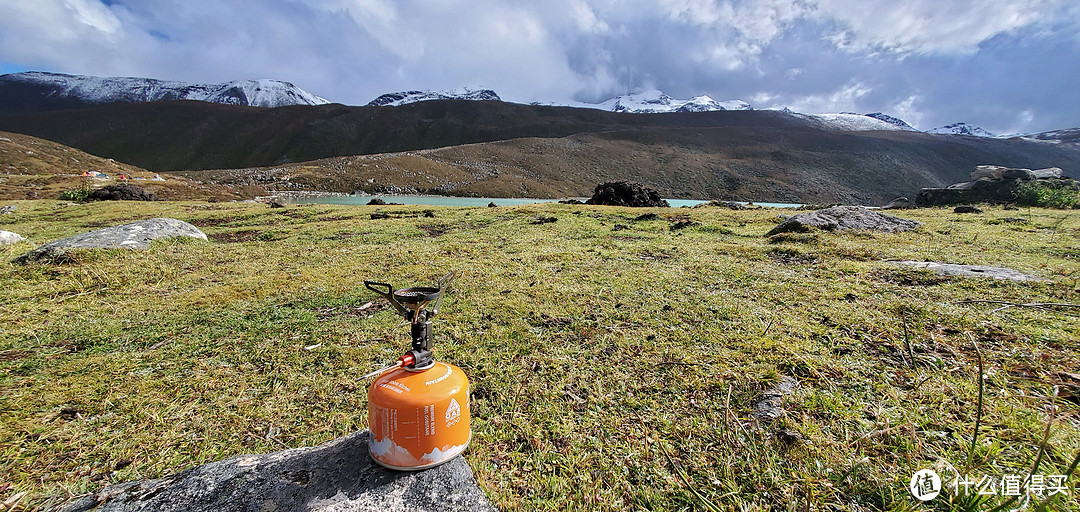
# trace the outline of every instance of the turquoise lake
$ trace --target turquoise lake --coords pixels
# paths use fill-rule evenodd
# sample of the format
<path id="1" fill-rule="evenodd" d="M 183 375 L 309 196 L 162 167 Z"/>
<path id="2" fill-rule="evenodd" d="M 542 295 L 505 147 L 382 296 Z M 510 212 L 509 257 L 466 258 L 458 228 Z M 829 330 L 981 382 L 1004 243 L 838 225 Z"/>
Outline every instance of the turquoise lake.
<path id="1" fill-rule="evenodd" d="M 448 206 L 465 207 L 484 207 L 493 202 L 499 206 L 514 206 L 537 203 L 557 202 L 557 199 L 511 198 L 490 198 L 412 195 L 383 195 L 371 196 L 344 195 L 338 196 L 299 198 L 292 201 L 297 204 L 326 204 L 349 205 L 365 205 L 373 199 L 378 198 L 390 203 L 398 203 L 408 205 Z M 689 207 L 706 202 L 706 200 L 666 199 L 672 208 Z M 787 208 L 801 207 L 801 204 L 756 202 L 755 205 L 766 207 Z M 576 198 L 583 201 L 588 198 Z"/>

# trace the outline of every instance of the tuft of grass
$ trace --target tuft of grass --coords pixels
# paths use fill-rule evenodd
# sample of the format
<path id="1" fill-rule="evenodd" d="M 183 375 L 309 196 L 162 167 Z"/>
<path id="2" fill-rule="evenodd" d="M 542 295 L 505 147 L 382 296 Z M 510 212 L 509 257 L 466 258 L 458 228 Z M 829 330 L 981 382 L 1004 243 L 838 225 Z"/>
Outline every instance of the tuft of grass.
<path id="1" fill-rule="evenodd" d="M 1080 191 L 1075 188 L 1064 186 L 1052 186 L 1036 181 L 1021 182 L 1015 193 L 1015 202 L 1021 205 L 1047 208 L 1066 209 L 1074 209 L 1080 207 Z"/>
<path id="2" fill-rule="evenodd" d="M 999 507 L 1005 498 L 944 494 L 928 504 L 917 503 L 906 488 L 914 471 L 935 467 L 948 485 L 956 476 L 1073 475 L 1080 446 L 1080 383 L 1072 379 L 1080 365 L 1080 327 L 1075 308 L 1012 307 L 969 300 L 1054 304 L 1078 302 L 1080 215 L 1033 208 L 1023 229 L 950 216 L 947 209 L 911 210 L 901 214 L 924 223 L 922 231 L 901 234 L 817 233 L 763 237 L 776 224 L 775 211 L 699 208 L 687 215 L 699 228 L 670 231 L 666 222 L 633 222 L 640 210 L 557 204 L 496 208 L 380 207 L 315 205 L 272 210 L 260 204 L 175 202 L 67 204 L 55 201 L 20 201 L 17 213 L 0 221 L 32 242 L 0 250 L 10 260 L 33 244 L 142 218 L 172 216 L 200 226 L 212 241 L 156 241 L 148 251 L 106 250 L 80 254 L 67 264 L 0 266 L 0 484 L 0 501 L 25 490 L 22 507 L 44 507 L 116 482 L 157 477 L 234 455 L 316 445 L 368 426 L 364 373 L 393 361 L 408 345 L 408 333 L 384 302 L 362 287 L 367 278 L 404 286 L 429 285 L 452 269 L 459 273 L 434 322 L 437 357 L 460 366 L 471 377 L 473 441 L 465 456 L 482 488 L 501 509 L 674 510 L 958 510 Z M 1036 284 L 953 278 L 895 267 L 890 260 L 929 260 L 1010 267 L 1048 279 Z M 783 397 L 783 416 L 767 422 L 751 415 L 758 400 L 786 376 L 800 384 Z M 1072 502 L 1056 498 L 1044 510 L 1068 510 Z M 539 215 L 558 222 L 532 224 Z"/>
<path id="3" fill-rule="evenodd" d="M 93 188 L 89 180 L 84 180 L 80 186 L 63 191 L 58 198 L 61 200 L 83 202 L 87 201 L 93 191 Z"/>

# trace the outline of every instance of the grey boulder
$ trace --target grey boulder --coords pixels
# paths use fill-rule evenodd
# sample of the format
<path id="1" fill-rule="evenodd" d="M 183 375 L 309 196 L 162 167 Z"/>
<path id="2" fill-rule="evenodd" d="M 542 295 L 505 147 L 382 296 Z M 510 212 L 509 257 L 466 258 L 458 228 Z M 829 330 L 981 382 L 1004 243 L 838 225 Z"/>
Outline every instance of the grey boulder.
<path id="1" fill-rule="evenodd" d="M 150 219 L 102 229 L 65 238 L 48 243 L 15 259 L 14 262 L 23 264 L 33 262 L 53 260 L 65 256 L 69 251 L 81 249 L 107 249 L 112 248 L 147 249 L 152 240 L 169 238 L 186 237 L 207 240 L 206 235 L 196 227 L 186 222 L 169 218 L 153 218 Z"/>
<path id="2" fill-rule="evenodd" d="M 423 471 L 403 472 L 386 469 L 374 463 L 368 454 L 368 430 L 338 438 L 321 446 L 293 449 L 259 455 L 242 455 L 192 468 L 165 478 L 124 483 L 107 487 L 94 494 L 70 503 L 58 509 L 63 512 L 112 511 L 137 512 L 296 511 L 304 512 L 387 511 L 496 511 L 476 483 L 471 470 L 462 457 L 456 457 L 446 463 Z"/>
<path id="3" fill-rule="evenodd" d="M 0 231 L 0 246 L 10 245 L 21 242 L 27 240 L 21 236 L 16 233 L 8 231 Z"/>
<path id="4" fill-rule="evenodd" d="M 921 226 L 920 222 L 879 213 L 868 208 L 855 206 L 836 206 L 812 212 L 798 214 L 785 220 L 768 232 L 766 236 L 789 232 L 802 232 L 807 231 L 811 228 L 817 228 L 829 231 L 858 230 L 867 230 L 887 232 L 901 232 L 914 230 Z"/>

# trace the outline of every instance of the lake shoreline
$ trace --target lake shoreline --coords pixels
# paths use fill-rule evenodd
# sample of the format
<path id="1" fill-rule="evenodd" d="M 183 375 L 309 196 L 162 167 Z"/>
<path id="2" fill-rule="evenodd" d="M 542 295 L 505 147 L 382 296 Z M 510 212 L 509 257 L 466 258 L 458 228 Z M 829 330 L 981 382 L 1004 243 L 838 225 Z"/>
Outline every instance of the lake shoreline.
<path id="1" fill-rule="evenodd" d="M 473 207 L 489 206 L 492 202 L 498 206 L 519 206 L 527 204 L 550 203 L 572 200 L 584 202 L 588 197 L 544 198 L 524 198 L 510 197 L 506 198 L 486 197 L 448 196 L 421 194 L 344 194 L 321 192 L 303 192 L 285 191 L 267 197 L 282 198 L 291 204 L 326 204 L 349 205 L 367 205 L 372 199 L 382 199 L 389 204 L 394 203 L 405 205 Z M 672 208 L 691 207 L 709 202 L 709 199 L 685 199 L 665 198 Z M 745 205 L 779 208 L 798 208 L 805 205 L 799 203 L 784 203 L 741 201 L 732 201 Z M 268 198 L 255 198 L 259 200 Z"/>

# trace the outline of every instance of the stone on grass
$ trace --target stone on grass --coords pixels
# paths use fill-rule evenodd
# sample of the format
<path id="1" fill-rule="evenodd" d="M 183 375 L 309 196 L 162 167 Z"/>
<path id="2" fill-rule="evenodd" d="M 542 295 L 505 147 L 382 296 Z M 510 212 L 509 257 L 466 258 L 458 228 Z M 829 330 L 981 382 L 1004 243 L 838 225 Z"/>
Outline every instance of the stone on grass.
<path id="1" fill-rule="evenodd" d="M 792 393 L 794 389 L 798 386 L 798 381 L 792 377 L 784 375 L 778 383 L 763 393 L 753 405 L 753 409 L 750 415 L 759 420 L 773 420 L 781 417 L 784 413 L 782 406 L 783 397 Z"/>
<path id="2" fill-rule="evenodd" d="M 1001 179 L 1004 172 L 1009 169 L 1008 167 L 993 165 L 979 165 L 971 172 L 970 176 L 973 181 L 982 178 Z"/>
<path id="3" fill-rule="evenodd" d="M 1045 281 L 1045 279 L 1032 275 L 1022 273 L 1013 269 L 987 266 L 953 264 L 934 262 L 906 261 L 898 261 L 898 265 L 912 268 L 929 270 L 939 275 L 966 277 L 987 277 L 1002 280 L 1007 280 L 1023 282 L 1032 282 Z"/>
<path id="4" fill-rule="evenodd" d="M 975 206 L 971 205 L 961 205 L 954 208 L 954 213 L 961 214 L 969 213 L 978 214 L 983 213 L 983 210 Z"/>
<path id="5" fill-rule="evenodd" d="M 885 205 L 880 208 L 882 209 L 907 209 L 914 208 L 914 203 L 904 196 L 901 196 L 894 199 Z"/>
<path id="6" fill-rule="evenodd" d="M 1058 167 L 1050 167 L 1048 168 L 1033 170 L 1031 172 L 1036 179 L 1059 179 L 1063 177 L 1063 170 Z"/>
<path id="7" fill-rule="evenodd" d="M 19 208 L 15 205 L 6 205 L 2 207 L 0 207 L 0 214 L 10 214 L 17 210 Z"/>
<path id="8" fill-rule="evenodd" d="M 27 240 L 21 236 L 16 233 L 8 231 L 0 231 L 0 246 L 12 245 Z"/>
<path id="9" fill-rule="evenodd" d="M 496 511 L 477 484 L 471 470 L 462 457 L 456 457 L 441 465 L 423 471 L 405 472 L 386 469 L 373 462 L 368 453 L 368 430 L 338 438 L 320 446 L 285 450 L 268 454 L 238 456 L 198 466 L 161 479 L 137 481 L 113 485 L 64 506 L 62 512 L 182 512 L 251 511 L 387 511 Z"/>
<path id="10" fill-rule="evenodd" d="M 751 208 L 747 204 L 735 201 L 710 200 L 710 201 L 693 206 L 693 208 L 716 207 L 721 207 L 733 210 L 746 210 Z"/>
<path id="11" fill-rule="evenodd" d="M 656 189 L 640 183 L 628 181 L 617 181 L 600 184 L 595 187 L 593 196 L 585 203 L 591 205 L 623 206 L 636 207 L 669 207 L 669 203 L 661 198 L 660 194 Z"/>
<path id="12" fill-rule="evenodd" d="M 837 206 L 812 212 L 797 214 L 785 220 L 768 232 L 765 236 L 770 236 L 787 232 L 804 232 L 812 228 L 817 228 L 828 231 L 859 230 L 866 230 L 888 232 L 901 232 L 914 230 L 921 226 L 920 222 L 879 213 L 868 208 L 855 206 Z"/>
<path id="13" fill-rule="evenodd" d="M 1035 174 L 1029 169 L 1007 169 L 1002 174 L 1002 179 L 1009 180 L 1023 180 L 1027 181 L 1036 179 Z"/>
<path id="14" fill-rule="evenodd" d="M 121 248 L 146 250 L 152 240 L 185 237 L 207 240 L 206 235 L 196 227 L 186 222 L 169 218 L 153 218 L 150 219 L 102 229 L 50 242 L 15 259 L 14 262 L 21 264 L 43 261 L 50 261 L 64 258 L 70 251 L 83 249 L 102 249 Z"/>

